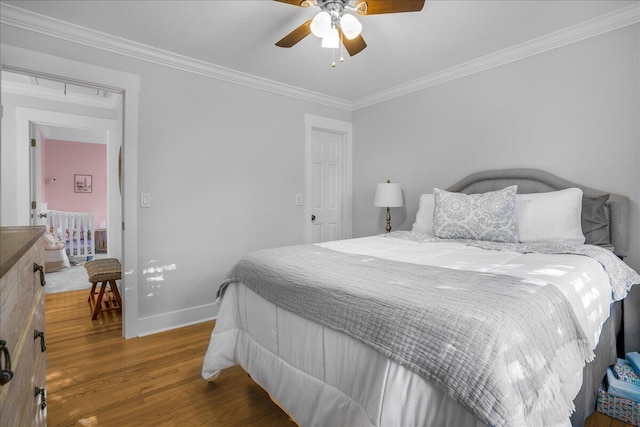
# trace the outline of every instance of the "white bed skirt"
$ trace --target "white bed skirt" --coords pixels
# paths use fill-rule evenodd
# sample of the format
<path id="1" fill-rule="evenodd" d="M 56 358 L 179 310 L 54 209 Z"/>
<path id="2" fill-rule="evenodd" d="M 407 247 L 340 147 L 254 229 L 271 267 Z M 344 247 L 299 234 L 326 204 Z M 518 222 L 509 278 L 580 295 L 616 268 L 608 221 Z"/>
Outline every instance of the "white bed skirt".
<path id="1" fill-rule="evenodd" d="M 279 308 L 263 299 L 240 283 L 227 288 L 204 361 L 202 374 L 205 379 L 214 380 L 221 370 L 239 364 L 302 426 L 460 426 L 481 426 L 485 425 L 442 391 L 408 369 L 386 358 L 360 342 Z M 582 381 L 581 372 L 576 374 L 576 394 Z"/>

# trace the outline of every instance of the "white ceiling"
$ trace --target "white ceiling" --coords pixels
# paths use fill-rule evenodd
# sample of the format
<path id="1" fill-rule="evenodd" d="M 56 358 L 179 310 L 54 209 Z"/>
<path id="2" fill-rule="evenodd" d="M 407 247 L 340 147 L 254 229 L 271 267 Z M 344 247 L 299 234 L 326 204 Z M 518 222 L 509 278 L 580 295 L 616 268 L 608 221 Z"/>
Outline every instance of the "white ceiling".
<path id="1" fill-rule="evenodd" d="M 274 43 L 316 13 L 318 9 L 302 8 L 268 0 L 158 1 L 25 1 L 2 2 L 67 22 L 208 63 L 352 102 L 485 56 L 538 38 L 639 3 L 638 1 L 594 0 L 535 1 L 523 0 L 427 0 L 422 12 L 365 16 L 359 18 L 364 26 L 362 34 L 369 46 L 355 57 L 346 56 L 344 63 L 331 67 L 331 50 L 320 48 L 320 40 L 311 35 L 290 49 L 276 47 Z"/>

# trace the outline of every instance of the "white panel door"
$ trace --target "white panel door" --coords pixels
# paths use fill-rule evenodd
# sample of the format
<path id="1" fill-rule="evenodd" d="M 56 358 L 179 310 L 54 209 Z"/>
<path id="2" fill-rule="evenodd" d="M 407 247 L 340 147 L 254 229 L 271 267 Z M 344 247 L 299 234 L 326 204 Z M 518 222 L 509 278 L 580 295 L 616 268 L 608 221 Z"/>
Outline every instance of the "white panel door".
<path id="1" fill-rule="evenodd" d="M 312 217 L 311 215 L 313 243 L 335 240 L 342 238 L 343 216 L 343 208 L 342 204 L 343 198 L 343 134 L 329 132 L 313 129 L 312 134 Z"/>

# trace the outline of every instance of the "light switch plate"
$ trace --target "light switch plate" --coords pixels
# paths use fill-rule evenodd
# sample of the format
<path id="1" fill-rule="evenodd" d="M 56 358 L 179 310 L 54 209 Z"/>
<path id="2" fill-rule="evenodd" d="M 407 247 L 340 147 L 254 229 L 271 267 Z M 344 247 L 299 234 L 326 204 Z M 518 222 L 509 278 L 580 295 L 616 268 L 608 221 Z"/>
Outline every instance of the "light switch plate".
<path id="1" fill-rule="evenodd" d="M 303 201 L 302 194 L 298 193 L 295 196 L 295 202 L 296 206 L 301 206 L 303 205 Z"/>
<path id="2" fill-rule="evenodd" d="M 140 207 L 144 208 L 148 208 L 151 207 L 151 194 L 149 193 L 141 193 L 140 196 Z"/>

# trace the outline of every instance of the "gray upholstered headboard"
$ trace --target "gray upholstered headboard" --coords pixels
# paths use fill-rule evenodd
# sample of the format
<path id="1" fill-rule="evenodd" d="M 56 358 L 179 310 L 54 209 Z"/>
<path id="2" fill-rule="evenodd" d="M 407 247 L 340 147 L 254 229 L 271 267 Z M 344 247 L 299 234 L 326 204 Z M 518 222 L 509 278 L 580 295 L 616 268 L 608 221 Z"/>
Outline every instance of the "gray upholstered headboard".
<path id="1" fill-rule="evenodd" d="M 550 173 L 536 169 L 503 169 L 478 172 L 470 175 L 448 188 L 448 191 L 460 192 L 468 194 L 498 190 L 514 184 L 518 186 L 517 193 L 533 193 L 555 191 L 575 187 L 581 189 L 585 197 L 594 197 L 611 194 L 605 205 L 609 220 L 609 230 L 611 242 L 614 247 L 614 253 L 622 258 L 628 255 L 630 234 L 629 229 L 630 202 L 627 197 L 593 189 L 585 186 L 568 181 Z"/>

